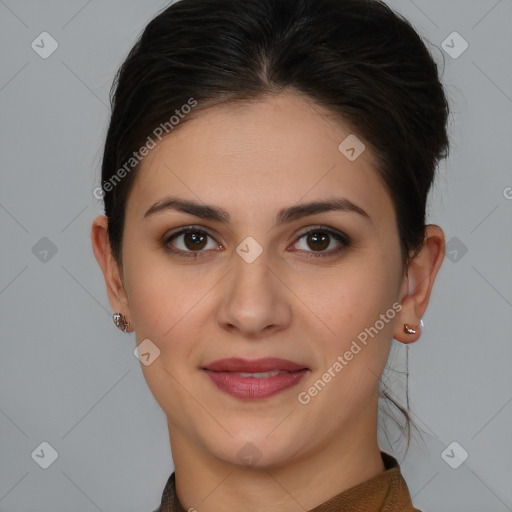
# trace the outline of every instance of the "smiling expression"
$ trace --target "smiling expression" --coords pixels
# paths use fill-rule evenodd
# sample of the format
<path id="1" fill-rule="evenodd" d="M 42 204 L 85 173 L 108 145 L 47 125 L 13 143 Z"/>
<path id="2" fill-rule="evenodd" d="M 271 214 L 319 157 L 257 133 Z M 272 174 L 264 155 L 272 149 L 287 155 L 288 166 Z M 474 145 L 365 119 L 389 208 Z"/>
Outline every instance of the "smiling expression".
<path id="1" fill-rule="evenodd" d="M 123 280 L 129 306 L 128 314 L 136 330 L 137 343 L 149 338 L 160 350 L 160 356 L 143 370 L 149 387 L 166 414 L 172 436 L 201 447 L 221 460 L 240 464 L 237 452 L 249 440 L 259 448 L 265 465 L 298 458 L 324 447 L 375 418 L 379 381 L 388 356 L 394 323 L 390 320 L 309 405 L 300 404 L 296 396 L 317 381 L 366 327 L 372 326 L 398 300 L 404 274 L 396 218 L 392 201 L 377 173 L 370 146 L 352 162 L 337 147 L 352 133 L 347 125 L 330 120 L 322 109 L 298 94 L 284 93 L 253 102 L 212 107 L 184 124 L 154 148 L 140 167 L 127 202 L 123 240 Z M 212 371 L 213 362 L 236 358 L 242 362 L 225 361 Z"/>

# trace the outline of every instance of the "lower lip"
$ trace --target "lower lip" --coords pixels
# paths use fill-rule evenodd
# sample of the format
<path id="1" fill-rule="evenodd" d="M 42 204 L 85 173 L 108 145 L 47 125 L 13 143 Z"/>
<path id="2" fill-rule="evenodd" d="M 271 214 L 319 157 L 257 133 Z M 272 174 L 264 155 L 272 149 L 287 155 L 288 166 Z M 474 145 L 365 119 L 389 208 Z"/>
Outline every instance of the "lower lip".
<path id="1" fill-rule="evenodd" d="M 302 370 L 284 373 L 273 376 L 260 378 L 256 377 L 242 377 L 231 372 L 221 372 L 208 370 L 204 370 L 213 382 L 218 388 L 236 398 L 249 399 L 260 399 L 270 397 L 296 385 L 309 371 L 307 368 Z"/>

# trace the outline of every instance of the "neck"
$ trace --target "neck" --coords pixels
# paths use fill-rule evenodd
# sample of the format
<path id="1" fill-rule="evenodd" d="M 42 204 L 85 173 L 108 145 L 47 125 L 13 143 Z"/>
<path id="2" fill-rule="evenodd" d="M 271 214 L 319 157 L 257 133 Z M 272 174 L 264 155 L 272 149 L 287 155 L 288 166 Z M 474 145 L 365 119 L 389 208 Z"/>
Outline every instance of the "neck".
<path id="1" fill-rule="evenodd" d="M 315 446 L 311 452 L 293 460 L 261 468 L 251 468 L 222 461 L 207 452 L 182 431 L 168 423 L 176 477 L 176 489 L 179 501 L 186 510 L 197 510 L 201 512 L 230 511 L 265 512 L 279 508 L 280 512 L 295 512 L 299 510 L 310 510 L 340 493 L 377 475 L 385 469 L 377 442 L 376 421 L 365 421 L 366 428 L 362 428 L 360 420 L 343 429 L 343 434 L 327 441 L 322 445 Z"/>

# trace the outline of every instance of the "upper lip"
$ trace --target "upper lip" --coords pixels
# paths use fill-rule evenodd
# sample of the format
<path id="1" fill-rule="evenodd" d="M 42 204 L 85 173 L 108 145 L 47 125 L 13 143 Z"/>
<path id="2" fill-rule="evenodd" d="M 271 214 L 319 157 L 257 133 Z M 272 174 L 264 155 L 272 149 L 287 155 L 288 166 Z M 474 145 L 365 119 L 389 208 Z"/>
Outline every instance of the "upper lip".
<path id="1" fill-rule="evenodd" d="M 229 358 L 215 361 L 204 366 L 203 369 L 214 371 L 243 372 L 248 373 L 252 373 L 274 371 L 295 371 L 304 369 L 308 369 L 305 366 L 288 360 L 277 358 L 263 358 L 251 360 L 240 358 Z"/>

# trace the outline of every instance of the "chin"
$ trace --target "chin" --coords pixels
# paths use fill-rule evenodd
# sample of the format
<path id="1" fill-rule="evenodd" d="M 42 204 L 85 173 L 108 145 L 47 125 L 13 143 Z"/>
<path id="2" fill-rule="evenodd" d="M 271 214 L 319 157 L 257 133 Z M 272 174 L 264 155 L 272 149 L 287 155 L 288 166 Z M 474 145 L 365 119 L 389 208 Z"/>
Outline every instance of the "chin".
<path id="1" fill-rule="evenodd" d="M 280 420 L 275 422 L 271 428 L 259 429 L 254 429 L 250 432 L 246 431 L 232 437 L 226 435 L 220 440 L 210 438 L 205 444 L 206 449 L 216 457 L 224 462 L 249 469 L 270 469 L 285 463 L 288 463 L 299 455 L 300 448 L 296 443 L 297 436 L 291 434 L 288 427 L 278 434 L 277 430 L 269 437 L 269 433 L 279 425 Z"/>

